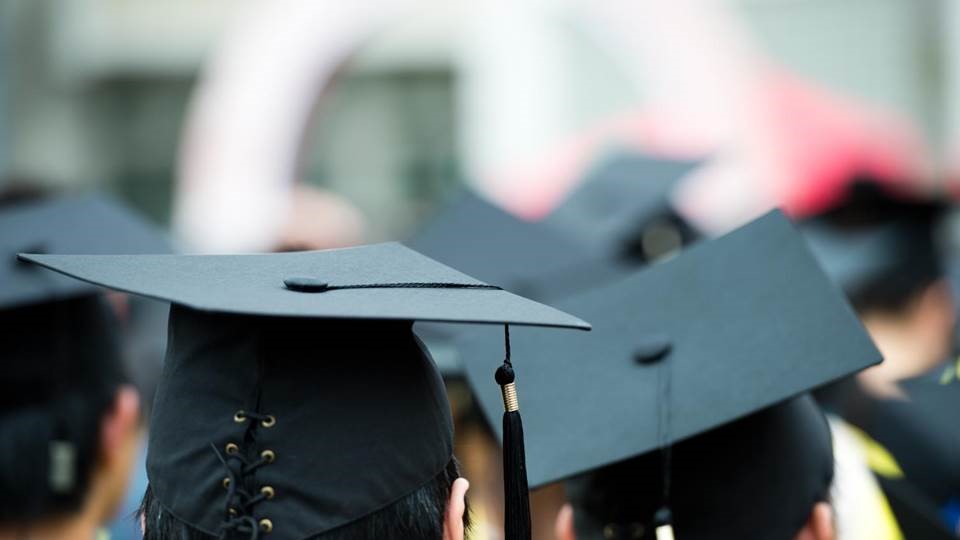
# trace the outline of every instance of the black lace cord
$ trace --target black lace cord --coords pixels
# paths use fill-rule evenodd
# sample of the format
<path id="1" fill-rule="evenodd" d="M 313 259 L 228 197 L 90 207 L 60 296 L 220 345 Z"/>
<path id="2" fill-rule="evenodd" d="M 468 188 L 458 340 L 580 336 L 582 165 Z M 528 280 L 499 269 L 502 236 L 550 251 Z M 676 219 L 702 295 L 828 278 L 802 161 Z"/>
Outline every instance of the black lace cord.
<path id="1" fill-rule="evenodd" d="M 219 536 L 221 540 L 226 539 L 229 532 L 236 532 L 248 535 L 249 540 L 258 540 L 260 536 L 259 522 L 250 514 L 255 506 L 269 497 L 263 492 L 252 494 L 243 487 L 243 480 L 258 469 L 270 463 L 264 456 L 252 461 L 239 453 L 228 454 L 224 456 L 212 442 L 211 448 L 226 471 L 228 480 L 224 509 L 225 520 L 221 523 Z M 243 412 L 244 417 L 254 422 L 258 422 L 273 419 L 270 415 L 253 412 Z M 239 475 L 230 463 L 235 462 L 239 468 Z M 237 515 L 231 515 L 231 509 L 235 510 Z"/>
<path id="2" fill-rule="evenodd" d="M 352 289 L 389 289 L 393 288 L 402 289 L 468 289 L 493 290 L 502 290 L 501 287 L 480 283 L 476 284 L 448 282 L 400 282 L 396 283 L 351 284 L 345 285 L 333 285 L 327 284 L 324 288 L 325 291 Z"/>

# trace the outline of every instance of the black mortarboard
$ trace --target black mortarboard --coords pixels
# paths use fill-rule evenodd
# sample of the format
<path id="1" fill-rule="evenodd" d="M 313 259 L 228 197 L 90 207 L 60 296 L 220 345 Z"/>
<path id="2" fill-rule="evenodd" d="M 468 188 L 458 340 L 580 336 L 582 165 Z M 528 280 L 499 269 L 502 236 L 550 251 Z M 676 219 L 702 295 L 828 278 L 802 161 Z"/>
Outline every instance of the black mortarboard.
<path id="1" fill-rule="evenodd" d="M 569 234 L 544 224 L 521 219 L 492 204 L 471 191 L 463 190 L 442 207 L 407 244 L 417 251 L 487 282 L 496 284 L 511 292 L 541 301 L 555 300 L 578 290 L 596 285 L 614 277 L 624 270 L 603 260 L 598 252 L 577 241 Z M 447 325 L 417 324 L 417 332 L 428 344 L 444 377 L 458 376 L 463 372 L 455 348 L 450 341 L 466 329 Z"/>
<path id="2" fill-rule="evenodd" d="M 815 255 L 827 273 L 854 300 L 879 288 L 895 289 L 900 284 L 928 283 L 944 274 L 937 234 L 939 219 L 947 207 L 947 202 L 934 196 L 920 197 L 894 192 L 868 177 L 859 177 L 852 181 L 845 194 L 836 205 L 816 215 L 801 220 L 801 229 Z"/>
<path id="3" fill-rule="evenodd" d="M 45 272 L 40 272 L 34 267 L 17 261 L 17 253 L 101 254 L 168 253 L 171 247 L 162 233 L 128 208 L 103 195 L 81 196 L 43 199 L 4 208 L 0 213 L 0 253 L 5 259 L 0 266 L 0 307 L 9 308 L 36 302 L 43 302 L 92 292 L 94 288 L 84 283 Z"/>
<path id="4" fill-rule="evenodd" d="M 27 255 L 23 258 L 85 281 L 171 302 L 169 347 L 152 417 L 148 471 L 153 491 L 166 510 L 197 529 L 213 534 L 229 529 L 273 531 L 271 537 L 304 539 L 352 522 L 395 502 L 436 477 L 452 456 L 452 423 L 443 385 L 433 364 L 410 328 L 415 320 L 590 328 L 580 319 L 478 281 L 395 243 L 328 251 L 234 256 L 81 256 Z M 508 496 L 508 517 L 518 520 L 520 530 L 508 525 L 507 538 L 529 537 L 529 515 L 523 516 L 527 499 Z M 521 459 L 507 470 L 526 495 L 521 439 L 504 460 Z M 496 376 L 505 393 L 514 393 L 509 351 Z M 518 412 L 510 410 L 511 426 L 519 427 Z"/>
<path id="5" fill-rule="evenodd" d="M 621 281 L 578 295 L 558 304 L 592 319 L 596 325 L 592 334 L 549 336 L 535 329 L 517 329 L 513 336 L 513 353 L 527 360 L 516 368 L 524 386 L 529 480 L 532 486 L 540 486 L 634 458 L 711 431 L 880 361 L 880 356 L 841 293 L 822 272 L 794 228 L 780 212 L 773 212 L 722 238 L 691 247 L 674 259 L 651 267 Z M 812 448 L 800 447 L 756 466 L 814 467 L 797 475 L 797 485 L 778 485 L 752 492 L 722 485 L 701 485 L 694 491 L 671 490 L 665 499 L 680 512 L 686 501 L 707 490 L 726 490 L 731 499 L 741 498 L 740 511 L 752 515 L 761 532 L 770 512 L 763 512 L 764 499 L 775 505 L 798 500 L 797 495 L 777 501 L 776 496 L 788 488 L 802 494 L 823 489 L 823 461 L 805 456 Z M 480 329 L 461 346 L 469 381 L 478 380 L 486 368 L 482 359 L 493 353 Z M 492 418 L 500 397 L 474 384 L 482 408 Z M 660 489 L 654 479 L 643 477 L 631 480 L 634 489 Z M 680 450 L 666 474 L 692 465 Z M 714 537 L 759 537 L 755 534 L 720 534 Z M 677 514 L 677 520 L 698 520 L 697 515 Z M 714 452 L 702 451 L 699 459 L 710 460 Z M 783 516 L 788 510 L 777 505 L 774 515 Z M 717 467 L 728 466 L 718 459 Z"/>
<path id="6" fill-rule="evenodd" d="M 81 501 L 92 464 L 79 462 L 86 456 L 95 456 L 95 449 L 77 448 L 90 440 L 89 429 L 95 429 L 117 386 L 128 380 L 123 367 L 115 315 L 94 287 L 41 269 L 17 260 L 17 253 L 24 250 L 54 250 L 66 253 L 115 253 L 169 250 L 159 231 L 119 204 L 105 197 L 89 196 L 31 200 L 5 204 L 0 211 L 0 346 L 5 363 L 0 381 L 0 414 L 7 443 L 19 451 L 37 446 L 36 437 L 49 437 L 50 452 L 29 452 L 17 458 L 22 467 L 0 477 L 0 489 L 17 495 L 13 519 L 28 521 L 38 519 Z"/>
<path id="7" fill-rule="evenodd" d="M 538 222 L 526 221 L 512 215 L 466 189 L 453 199 L 407 243 L 419 252 L 490 283 L 494 283 L 512 292 L 532 298 L 540 299 L 559 294 L 551 288 L 551 279 L 572 272 L 589 260 L 597 258 L 597 252 L 568 232 Z"/>
<path id="8" fill-rule="evenodd" d="M 673 253 L 696 238 L 694 231 L 672 208 L 670 197 L 676 183 L 700 164 L 690 161 L 673 161 L 622 151 L 608 155 L 591 168 L 581 183 L 543 222 L 565 231 L 575 238 L 593 245 L 608 255 L 643 262 L 649 262 Z"/>

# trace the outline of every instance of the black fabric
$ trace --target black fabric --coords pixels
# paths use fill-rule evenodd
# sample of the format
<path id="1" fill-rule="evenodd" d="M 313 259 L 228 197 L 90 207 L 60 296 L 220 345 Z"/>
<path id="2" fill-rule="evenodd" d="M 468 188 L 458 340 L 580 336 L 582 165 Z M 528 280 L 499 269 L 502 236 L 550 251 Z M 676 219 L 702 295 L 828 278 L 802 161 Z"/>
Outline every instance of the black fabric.
<path id="1" fill-rule="evenodd" d="M 464 191 L 447 204 L 407 243 L 415 250 L 487 282 L 496 284 L 514 293 L 536 299 L 542 299 L 553 294 L 552 277 L 560 278 L 573 272 L 587 261 L 597 259 L 598 255 L 588 243 L 578 241 L 568 233 L 540 223 L 522 220 L 493 205 L 470 191 Z"/>
<path id="2" fill-rule="evenodd" d="M 95 388 L 112 388 L 126 381 L 116 331 L 117 322 L 108 305 L 97 295 L 84 295 L 59 301 L 39 303 L 0 311 L 0 348 L 3 352 L 3 372 L 0 378 L 0 414 L 10 413 L 21 408 L 43 405 L 75 391 L 90 391 Z"/>
<path id="3" fill-rule="evenodd" d="M 402 283 L 439 283 L 484 284 L 395 242 L 335 250 L 255 255 L 104 255 L 100 256 L 20 255 L 24 259 L 85 281 L 202 310 L 266 316 L 484 323 L 549 326 L 588 329 L 589 325 L 578 318 L 502 290 L 429 288 L 351 289 L 312 293 L 299 292 L 284 287 L 284 279 L 307 277 L 324 281 L 333 286 Z"/>
<path id="4" fill-rule="evenodd" d="M 913 292 L 909 287 L 928 284 L 944 274 L 944 268 L 938 244 L 937 230 L 940 219 L 947 208 L 947 202 L 934 193 L 927 196 L 911 195 L 896 192 L 882 186 L 877 179 L 867 176 L 852 178 L 843 195 L 834 206 L 816 215 L 806 217 L 801 223 L 801 229 L 827 273 L 838 283 L 851 298 L 876 296 L 885 289 L 895 289 L 903 283 L 907 284 L 907 290 L 902 291 L 901 296 Z"/>
<path id="5" fill-rule="evenodd" d="M 227 491 L 221 483 L 228 474 L 213 448 L 235 468 L 240 465 L 226 454 L 225 446 L 232 442 L 253 463 L 265 449 L 275 451 L 276 459 L 242 478 L 246 491 L 256 495 L 262 486 L 273 486 L 276 497 L 254 504 L 246 513 L 257 521 L 266 517 L 274 523 L 269 538 L 303 539 L 340 526 L 374 512 L 419 488 L 442 471 L 452 456 L 452 421 L 443 384 L 427 353 L 413 333 L 409 322 L 359 321 L 259 317 L 206 313 L 177 305 L 171 308 L 168 356 L 154 406 L 147 470 L 153 491 L 165 508 L 184 522 L 213 535 L 227 518 Z M 239 410 L 276 417 L 276 424 L 268 428 L 251 420 L 237 424 L 233 416 Z"/>
<path id="6" fill-rule="evenodd" d="M 670 254 L 696 239 L 696 233 L 672 208 L 670 197 L 679 181 L 698 166 L 698 162 L 665 160 L 626 151 L 616 151 L 604 156 L 557 208 L 546 217 L 544 224 L 555 226 L 575 239 L 593 246 L 610 258 L 620 258 L 642 263 L 647 263 Z"/>
<path id="7" fill-rule="evenodd" d="M 161 233 L 142 218 L 114 200 L 101 195 L 90 196 L 54 198 L 4 207 L 0 213 L 0 306 L 9 307 L 91 293 L 95 288 L 82 282 L 39 270 L 35 266 L 17 261 L 17 252 L 73 254 L 169 253 L 170 245 Z"/>
<path id="8" fill-rule="evenodd" d="M 806 522 L 816 502 L 826 500 L 834 469 L 830 430 L 824 417 L 809 394 L 789 400 L 675 445 L 672 450 L 670 509 L 677 538 L 687 540 L 734 539 L 792 540 Z M 573 501 L 578 539 L 604 539 L 604 530 L 644 530 L 641 539 L 654 539 L 654 514 L 662 506 L 660 481 L 662 466 L 660 454 L 652 453 L 609 466 L 566 483 L 569 497 Z M 625 534 L 619 538 L 634 538 Z"/>
<path id="9" fill-rule="evenodd" d="M 945 370 L 955 369 L 953 362 L 924 375 L 898 382 L 905 395 L 906 399 L 879 399 L 868 394 L 852 379 L 834 390 L 828 405 L 852 424 L 860 428 L 890 452 L 899 464 L 907 480 L 933 506 L 932 513 L 939 514 L 948 504 L 960 501 L 960 435 L 956 422 L 956 411 L 960 410 L 960 384 L 955 377 L 941 379 Z"/>
<path id="10" fill-rule="evenodd" d="M 877 479 L 885 495 L 904 537 L 910 540 L 944 540 L 957 537 L 943 525 L 935 504 L 906 479 L 892 479 L 877 475 Z"/>
<path id="11" fill-rule="evenodd" d="M 97 295 L 84 295 L 59 301 L 38 303 L 0 311 L 0 345 L 3 367 L 0 377 L 0 522 L 24 524 L 56 518 L 79 511 L 85 501 L 91 476 L 100 454 L 100 426 L 103 416 L 113 404 L 118 387 L 127 381 L 115 334 L 116 322 L 109 307 Z M 69 450 L 69 460 L 55 463 L 52 454 L 55 445 Z"/>
<path id="12" fill-rule="evenodd" d="M 695 245 L 669 261 L 647 268 L 622 281 L 569 299 L 557 305 L 593 319 L 596 328 L 589 334 L 518 328 L 511 331 L 520 402 L 527 439 L 528 476 L 532 487 L 542 485 L 649 452 L 661 446 L 661 403 L 671 412 L 667 440 L 680 441 L 782 401 L 879 362 L 881 357 L 840 291 L 820 270 L 798 233 L 782 214 L 776 211 L 720 239 Z M 494 329 L 478 329 L 461 344 L 467 376 L 492 427 L 498 428 L 502 407 L 500 394 L 487 383 L 497 358 Z M 651 335 L 670 342 L 669 350 L 652 363 L 647 360 Z M 670 369 L 672 391 L 662 400 L 659 389 L 661 369 Z"/>

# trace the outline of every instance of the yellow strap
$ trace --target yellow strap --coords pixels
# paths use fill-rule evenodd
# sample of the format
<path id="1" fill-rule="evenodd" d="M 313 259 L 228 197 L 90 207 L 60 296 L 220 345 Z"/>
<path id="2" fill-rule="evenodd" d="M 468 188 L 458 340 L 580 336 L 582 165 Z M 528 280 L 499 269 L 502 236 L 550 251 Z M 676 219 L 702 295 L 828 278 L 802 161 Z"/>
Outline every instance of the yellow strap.
<path id="1" fill-rule="evenodd" d="M 872 508 L 872 514 L 874 518 L 864 522 L 857 523 L 859 530 L 849 531 L 850 540 L 904 540 L 904 536 L 893 512 L 885 495 L 878 485 L 874 484 L 874 488 L 867 493 L 862 503 L 862 508 Z M 893 456 L 881 445 L 859 429 L 843 421 L 836 421 L 852 438 L 854 443 L 858 445 L 869 469 L 875 473 L 890 478 L 903 478 L 903 472 Z"/>
<path id="2" fill-rule="evenodd" d="M 893 479 L 901 479 L 905 476 L 901 468 L 895 458 L 886 448 L 859 429 L 853 426 L 847 426 L 858 442 L 863 451 L 866 462 L 869 468 L 875 473 L 886 478 Z"/>
<path id="3" fill-rule="evenodd" d="M 954 381 L 958 380 L 958 374 L 960 374 L 960 356 L 945 368 L 941 375 L 939 382 L 942 385 L 947 385 Z"/>

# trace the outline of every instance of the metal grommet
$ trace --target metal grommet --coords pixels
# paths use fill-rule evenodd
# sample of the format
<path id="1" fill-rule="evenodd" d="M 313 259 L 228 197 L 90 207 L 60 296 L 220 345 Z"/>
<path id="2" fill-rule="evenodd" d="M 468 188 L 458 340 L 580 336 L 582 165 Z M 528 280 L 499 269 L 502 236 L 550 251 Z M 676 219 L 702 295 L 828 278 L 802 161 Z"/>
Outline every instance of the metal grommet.
<path id="1" fill-rule="evenodd" d="M 231 442 L 231 443 L 226 444 L 225 448 L 225 452 L 230 455 L 239 453 L 239 446 L 236 444 Z"/>
<path id="2" fill-rule="evenodd" d="M 274 498 L 275 495 L 275 491 L 273 487 L 269 486 L 264 486 L 262 487 L 261 487 L 260 491 L 268 500 Z"/>
<path id="3" fill-rule="evenodd" d="M 271 463 L 275 461 L 276 457 L 275 453 L 271 450 L 268 449 L 263 451 L 260 455 L 262 459 L 264 459 L 267 463 Z"/>
<path id="4" fill-rule="evenodd" d="M 229 489 L 230 483 L 231 483 L 231 479 L 229 477 L 225 477 L 222 481 L 222 485 L 224 489 Z"/>
<path id="5" fill-rule="evenodd" d="M 272 415 L 268 415 L 265 419 L 261 421 L 261 425 L 265 428 L 269 428 L 273 427 L 276 423 L 276 417 Z"/>
<path id="6" fill-rule="evenodd" d="M 240 410 L 235 413 L 235 414 L 233 418 L 234 422 L 239 423 L 244 423 L 247 419 L 245 412 L 246 411 Z"/>
<path id="7" fill-rule="evenodd" d="M 265 533 L 270 533 L 273 529 L 273 525 L 271 520 L 266 518 L 262 518 L 264 519 L 259 520 L 259 526 L 261 530 Z"/>

